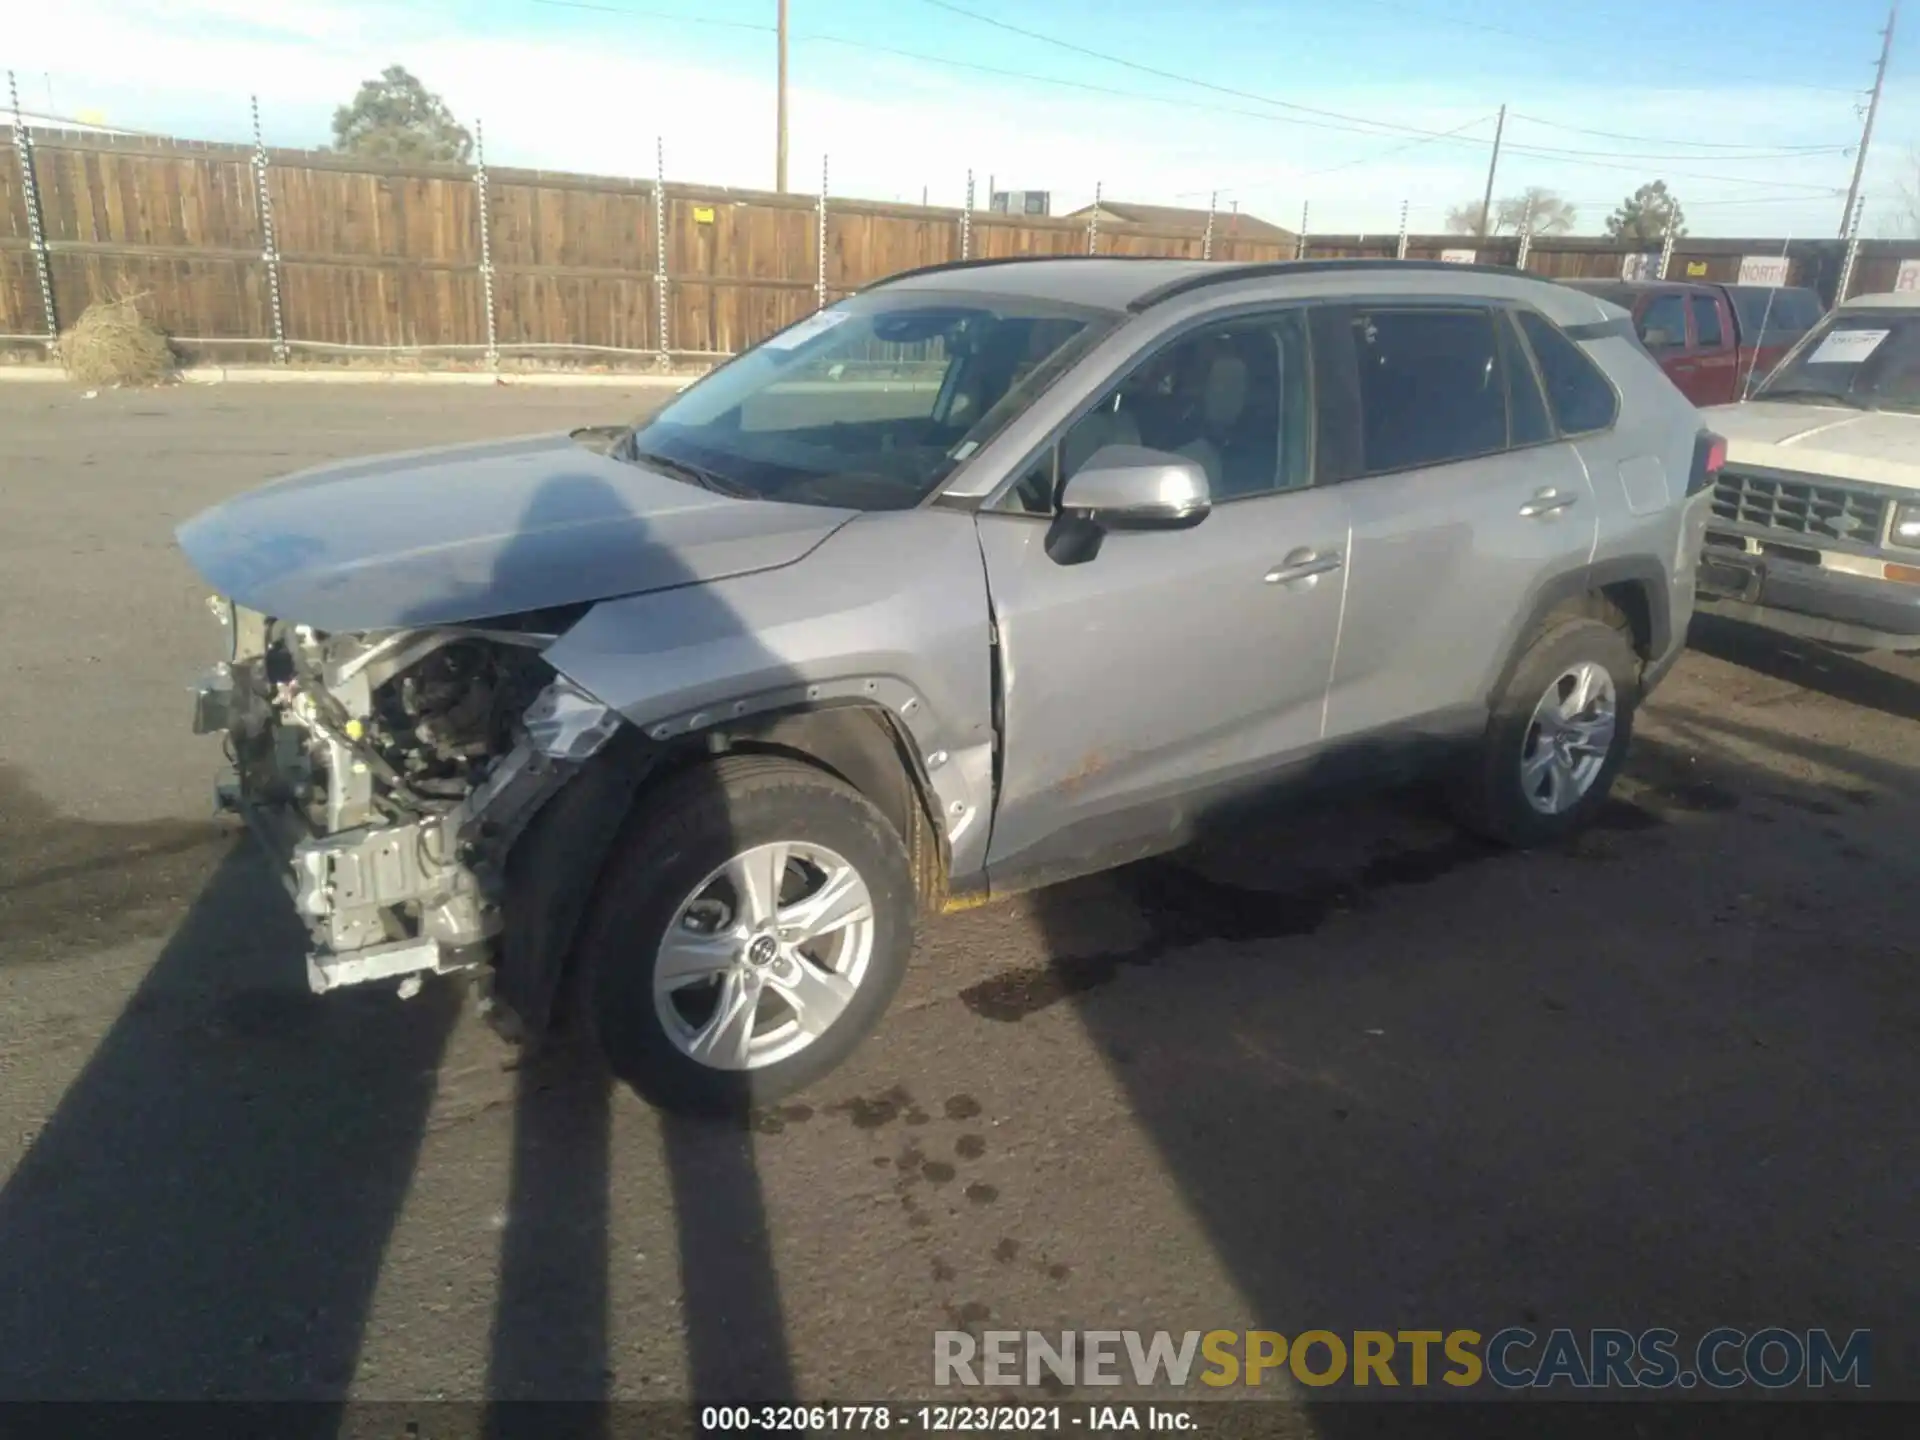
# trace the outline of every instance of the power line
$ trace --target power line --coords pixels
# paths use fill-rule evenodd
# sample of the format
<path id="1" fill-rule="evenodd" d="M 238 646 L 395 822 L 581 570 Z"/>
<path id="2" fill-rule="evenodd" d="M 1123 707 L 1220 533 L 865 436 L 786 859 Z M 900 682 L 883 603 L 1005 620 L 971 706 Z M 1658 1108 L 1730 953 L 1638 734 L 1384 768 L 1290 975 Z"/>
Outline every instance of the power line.
<path id="1" fill-rule="evenodd" d="M 1081 55 L 1157 77 L 1264 104 L 1336 120 L 1375 125 L 1389 131 L 1435 138 L 1439 133 L 1387 122 L 1373 121 L 1368 118 L 1289 102 L 1167 70 L 1087 47 L 970 10 L 946 0 L 921 0 L 926 4 L 995 28 Z"/>
<path id="2" fill-rule="evenodd" d="M 1853 149 L 1847 146 L 1829 146 L 1813 148 L 1797 148 L 1724 155 L 1696 155 L 1652 154 L 1531 145 L 1514 148 L 1542 156 L 1599 157 L 1611 160 L 1634 160 L 1643 162 L 1660 163 L 1674 160 L 1716 163 L 1746 163 L 1810 158 L 1833 155 L 1850 155 Z"/>
<path id="3" fill-rule="evenodd" d="M 1460 135 L 1463 131 L 1482 125 L 1496 118 L 1490 114 L 1478 118 L 1454 129 L 1434 136 L 1417 139 L 1390 149 L 1321 169 L 1305 172 L 1300 178 L 1305 179 L 1335 173 L 1358 166 L 1375 163 L 1412 149 L 1441 140 L 1453 138 Z"/>
<path id="4" fill-rule="evenodd" d="M 1385 129 L 1430 140 L 1449 139 L 1447 133 L 1377 121 L 1336 111 L 1303 106 L 1181 74 L 1094 49 L 972 11 L 949 0 L 921 0 L 926 4 L 1032 40 L 1151 75 L 1262 103 L 1347 122 L 1370 123 Z M 1606 152 L 1575 152 L 1564 156 L 1544 147 L 1509 146 L 1513 153 L 1611 168 L 1641 168 L 1640 164 L 1629 166 L 1608 165 L 1601 157 Z M 1745 178 L 1693 174 L 1682 177 L 1739 184 L 1764 183 Z M 1624 157 L 1644 163 L 1660 157 L 1630 156 Z"/>
<path id="5" fill-rule="evenodd" d="M 1408 5 L 1395 0 L 1363 0 L 1372 5 L 1436 22 L 1503 36 L 1566 51 L 1578 50 L 1591 56 L 1594 48 L 1587 42 L 1505 27 L 1443 14 L 1425 8 Z M 1851 88 L 1795 82 L 1724 71 L 1715 65 L 1716 78 L 1747 81 L 1781 88 L 1802 89 L 1819 92 L 1858 95 L 1864 92 L 1865 86 Z"/>
<path id="6" fill-rule="evenodd" d="M 1441 138 L 1439 134 L 1397 124 L 1299 106 L 1217 86 L 1207 88 L 1340 121 L 1356 122 L 1351 124 L 1309 121 L 1243 108 L 1213 104 L 972 62 L 832 34 L 792 32 L 793 41 L 827 44 L 917 61 L 928 64 L 1134 100 L 1171 105 L 1183 108 L 1363 135 L 1413 134 L 1426 139 Z M 531 0 L 535 4 L 622 16 L 741 29 L 776 35 L 776 26 L 597 3 L 586 0 Z"/>
<path id="7" fill-rule="evenodd" d="M 1573 126 L 1531 115 L 1516 112 L 1510 114 L 1510 118 L 1573 133 L 1637 143 L 1689 146 L 1702 149 L 1743 149 L 1748 147 L 1738 143 L 1694 141 L 1675 137 L 1652 137 Z M 1780 146 L 1785 151 L 1823 152 L 1833 147 L 1826 145 Z M 1716 157 L 1700 156 L 1702 160 Z"/>
<path id="8" fill-rule="evenodd" d="M 1303 119 L 1244 108 L 1166 96 L 965 61 L 833 35 L 795 33 L 794 40 L 830 44 L 925 63 L 1122 98 L 1211 113 L 1234 115 L 1268 122 L 1378 137 L 1404 131 L 1404 126 L 1384 131 L 1325 121 Z M 1425 140 L 1445 138 L 1441 133 L 1414 132 Z"/>
<path id="9" fill-rule="evenodd" d="M 1190 100 L 967 61 L 835 35 L 794 33 L 792 40 L 827 44 L 929 64 L 1139 101 L 1358 135 L 1413 136 L 1418 144 L 1442 142 L 1479 147 L 1482 142 L 1463 138 L 1459 133 L 1485 121 L 1480 119 L 1449 131 L 1436 131 L 1283 101 L 1198 79 L 1101 52 L 970 11 L 946 0 L 922 0 L 927 4 L 1057 47 L 1162 78 L 1320 118 L 1312 120 Z M 1666 158 L 1697 158 L 1623 155 L 1508 144 L 1509 153 L 1588 167 L 1636 171 Z M 538 4 L 627 16 L 712 25 L 776 34 L 775 26 L 592 3 L 588 0 L 533 0 Z M 1743 185 L 1788 184 L 1825 194 L 1826 187 L 1693 172 L 1668 172 L 1677 178 Z M 1380 159 L 1417 146 L 1405 145 L 1371 158 Z M 1337 171 L 1370 162 L 1362 159 L 1331 168 Z M 1776 158 L 1804 158 L 1796 153 Z"/>
<path id="10" fill-rule="evenodd" d="M 1527 155 L 1552 160 L 1564 165 L 1591 168 L 1603 168 L 1644 174 L 1649 166 L 1644 162 L 1622 164 L 1610 159 L 1581 159 L 1558 153 L 1510 144 L 1505 147 L 1507 153 Z M 1773 186 L 1777 188 L 1793 188 L 1828 194 L 1830 187 L 1799 182 L 1759 179 L 1749 176 L 1731 176 L 1668 170 L 1661 166 L 1665 176 L 1727 184 Z"/>

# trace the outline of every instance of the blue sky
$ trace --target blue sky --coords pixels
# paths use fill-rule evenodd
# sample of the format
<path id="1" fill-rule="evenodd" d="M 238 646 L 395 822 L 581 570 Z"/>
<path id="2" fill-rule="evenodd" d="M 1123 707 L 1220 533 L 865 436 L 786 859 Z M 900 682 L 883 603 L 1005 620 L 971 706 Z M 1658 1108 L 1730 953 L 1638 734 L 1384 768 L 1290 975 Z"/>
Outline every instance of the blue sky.
<path id="1" fill-rule="evenodd" d="M 1693 234 L 1831 234 L 1837 228 L 1863 101 L 1885 16 L 1883 0 L 1697 0 L 1687 7 L 1629 0 L 1566 9 L 1504 0 L 1189 0 L 1183 5 L 1126 0 L 791 0 L 792 184 L 811 190 L 827 156 L 835 193 L 959 204 L 968 168 L 1006 188 L 1052 189 L 1058 210 L 1086 203 L 1098 182 L 1110 198 L 1205 206 L 1208 195 L 1293 226 L 1308 202 L 1314 231 L 1393 231 L 1406 201 L 1413 230 L 1439 229 L 1446 209 L 1480 194 L 1498 106 L 1510 108 L 1497 194 L 1542 184 L 1575 202 L 1586 231 L 1644 179 L 1665 178 L 1686 204 Z M 258 91 L 270 143 L 323 142 L 332 108 L 386 63 L 402 62 L 442 93 L 462 120 L 483 119 L 494 162 L 616 174 L 650 173 L 659 135 L 671 178 L 767 188 L 772 179 L 775 0 L 396 0 L 66 0 L 10 20 L 0 62 L 17 69 L 27 107 L 101 115 L 111 124 L 217 139 L 246 136 L 248 92 Z M 1867 180 L 1867 234 L 1898 233 L 1920 125 L 1920 50 L 1898 42 Z"/>

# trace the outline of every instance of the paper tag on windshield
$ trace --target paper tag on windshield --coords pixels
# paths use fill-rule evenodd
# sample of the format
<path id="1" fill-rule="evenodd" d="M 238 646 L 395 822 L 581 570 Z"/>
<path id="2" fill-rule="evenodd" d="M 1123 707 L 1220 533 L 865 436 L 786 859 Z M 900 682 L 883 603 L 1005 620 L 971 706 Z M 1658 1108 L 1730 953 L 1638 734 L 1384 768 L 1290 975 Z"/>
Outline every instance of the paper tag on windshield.
<path id="1" fill-rule="evenodd" d="M 1832 331 L 1808 358 L 1808 364 L 1858 364 L 1872 354 L 1890 333 L 1888 329 L 1849 329 Z"/>
<path id="2" fill-rule="evenodd" d="M 766 349 L 788 350 L 796 348 L 852 318 L 848 312 L 833 310 L 822 310 L 790 327 L 786 330 L 764 342 Z"/>

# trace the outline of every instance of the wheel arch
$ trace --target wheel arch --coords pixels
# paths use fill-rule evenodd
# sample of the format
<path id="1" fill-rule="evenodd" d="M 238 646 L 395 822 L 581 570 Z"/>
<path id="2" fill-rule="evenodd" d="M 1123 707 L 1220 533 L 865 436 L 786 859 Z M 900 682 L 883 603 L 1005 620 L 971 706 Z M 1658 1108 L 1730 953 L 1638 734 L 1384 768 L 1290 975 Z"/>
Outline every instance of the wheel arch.
<path id="1" fill-rule="evenodd" d="M 854 701 L 760 713 L 661 742 L 629 725 L 536 814 L 507 857 L 504 872 L 504 926 L 491 976 L 496 1021 L 515 1038 L 535 1037 L 552 1026 L 585 920 L 621 829 L 655 789 L 675 774 L 725 754 L 754 753 L 785 756 L 816 767 L 850 785 L 882 811 L 901 837 L 922 911 L 937 911 L 945 901 L 952 858 L 929 779 L 899 721 L 880 705 Z"/>
<path id="2" fill-rule="evenodd" d="M 1653 557 L 1625 557 L 1593 563 L 1554 577 L 1537 588 L 1514 629 L 1496 673 L 1491 676 L 1484 695 L 1489 709 L 1498 702 L 1533 640 L 1557 618 L 1583 616 L 1615 624 L 1623 618 L 1634 649 L 1646 667 L 1668 653 L 1674 642 L 1667 576 Z"/>

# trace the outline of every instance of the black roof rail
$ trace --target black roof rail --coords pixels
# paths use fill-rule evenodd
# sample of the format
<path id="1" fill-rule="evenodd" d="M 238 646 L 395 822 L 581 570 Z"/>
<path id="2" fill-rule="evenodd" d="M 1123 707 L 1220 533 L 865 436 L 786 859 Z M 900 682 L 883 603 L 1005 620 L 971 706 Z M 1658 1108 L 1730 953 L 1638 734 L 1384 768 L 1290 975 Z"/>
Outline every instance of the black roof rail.
<path id="1" fill-rule="evenodd" d="M 1027 254 L 999 257 L 987 257 L 942 262 L 890 274 L 861 287 L 862 291 L 871 290 L 904 279 L 931 274 L 966 269 L 1033 263 L 1089 261 L 1121 261 L 1125 262 L 1180 261 L 1182 257 L 1103 254 L 1068 253 L 1064 254 Z"/>
<path id="2" fill-rule="evenodd" d="M 1136 296 L 1126 307 L 1137 314 L 1170 298 L 1215 284 L 1269 277 L 1343 270 L 1422 271 L 1492 275 L 1550 283 L 1552 279 L 1500 265 L 1466 264 L 1432 260 L 1350 257 L 1261 262 L 1201 262 L 1187 257 L 1073 253 L 1069 254 L 1034 254 L 949 261 L 898 272 L 860 287 L 863 292 L 909 278 L 945 272 L 1008 265 L 1098 261 L 1205 265 L 1205 269 L 1178 277 Z"/>
<path id="3" fill-rule="evenodd" d="M 1353 257 L 1267 262 L 1223 263 L 1207 271 L 1180 277 L 1135 297 L 1127 307 L 1136 314 L 1174 297 L 1212 285 L 1248 279 L 1343 270 L 1422 271 L 1497 275 L 1512 279 L 1527 279 L 1545 282 L 1546 278 L 1505 266 L 1457 263 L 1434 260 L 1410 260 Z"/>

